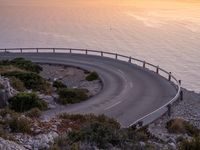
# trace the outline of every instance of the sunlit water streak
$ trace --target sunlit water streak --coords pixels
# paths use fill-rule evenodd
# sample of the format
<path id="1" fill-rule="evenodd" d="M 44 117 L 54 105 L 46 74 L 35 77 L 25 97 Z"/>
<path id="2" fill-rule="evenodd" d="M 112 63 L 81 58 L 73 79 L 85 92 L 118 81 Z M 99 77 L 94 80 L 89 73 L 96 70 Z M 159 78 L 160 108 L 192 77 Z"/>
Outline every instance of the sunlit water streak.
<path id="1" fill-rule="evenodd" d="M 62 47 L 85 48 L 116 52 L 144 59 L 175 73 L 183 82 L 184 87 L 194 90 L 200 91 L 200 7 L 200 2 L 197 0 L 123 0 L 108 0 L 104 2 L 103 0 L 60 0 L 44 0 L 0 0 L 0 47 Z"/>

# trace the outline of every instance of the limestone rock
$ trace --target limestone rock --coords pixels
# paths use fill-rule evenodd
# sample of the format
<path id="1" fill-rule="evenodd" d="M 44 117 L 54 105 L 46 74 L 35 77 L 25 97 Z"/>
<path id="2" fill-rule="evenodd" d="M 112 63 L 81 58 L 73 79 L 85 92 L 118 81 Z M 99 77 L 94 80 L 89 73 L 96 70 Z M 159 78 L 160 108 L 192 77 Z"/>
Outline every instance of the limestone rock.
<path id="1" fill-rule="evenodd" d="M 0 149 L 3 150 L 28 150 L 22 146 L 21 146 L 16 143 L 12 141 L 6 140 L 0 137 Z"/>

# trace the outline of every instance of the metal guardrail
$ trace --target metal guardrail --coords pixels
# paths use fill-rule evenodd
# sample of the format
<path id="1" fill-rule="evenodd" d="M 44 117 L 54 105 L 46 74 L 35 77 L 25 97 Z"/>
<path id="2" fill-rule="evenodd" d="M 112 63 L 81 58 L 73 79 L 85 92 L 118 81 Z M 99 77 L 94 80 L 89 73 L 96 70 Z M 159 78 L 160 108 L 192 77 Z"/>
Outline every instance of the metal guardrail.
<path id="1" fill-rule="evenodd" d="M 181 81 L 177 79 L 176 78 L 176 77 L 172 75 L 172 73 L 167 71 L 163 69 L 158 66 L 152 64 L 142 60 L 134 58 L 130 56 L 130 57 L 123 55 L 115 53 L 101 51 L 85 49 L 62 48 L 61 48 L 7 48 L 3 49 L 0 49 L 0 53 L 26 53 L 68 53 L 79 54 L 92 55 L 104 57 L 107 57 L 119 60 L 128 62 L 142 67 L 143 68 L 145 68 L 150 69 L 150 70 L 155 72 L 155 73 L 164 77 L 170 82 L 175 83 L 172 85 L 174 85 L 177 91 L 176 95 L 167 103 L 162 106 L 154 111 L 148 114 L 134 122 L 135 123 L 130 124 L 130 126 L 137 125 L 141 126 L 146 125 L 157 119 L 162 115 L 167 112 L 168 112 L 170 116 L 171 106 L 171 105 L 181 97 L 182 99 L 181 82 Z M 152 69 L 153 67 L 153 71 Z"/>

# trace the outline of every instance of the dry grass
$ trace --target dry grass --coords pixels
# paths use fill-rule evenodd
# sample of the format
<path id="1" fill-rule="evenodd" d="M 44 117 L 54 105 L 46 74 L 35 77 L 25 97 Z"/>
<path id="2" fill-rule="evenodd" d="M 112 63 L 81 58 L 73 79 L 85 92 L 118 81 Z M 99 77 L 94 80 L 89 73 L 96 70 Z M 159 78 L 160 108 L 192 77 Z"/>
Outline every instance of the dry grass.
<path id="1" fill-rule="evenodd" d="M 167 128 L 169 132 L 174 133 L 185 133 L 185 124 L 184 126 L 185 122 L 184 120 L 180 118 L 178 118 L 170 120 L 167 124 Z"/>
<path id="2" fill-rule="evenodd" d="M 198 136 L 199 134 L 199 130 L 188 122 L 181 118 L 174 118 L 167 122 L 166 127 L 170 133 L 181 134 L 187 134 L 191 136 Z"/>
<path id="3" fill-rule="evenodd" d="M 7 65 L 9 66 L 0 66 L 0 74 L 6 73 L 9 72 L 17 71 L 18 72 L 26 72 L 26 71 L 18 68 L 12 65 Z"/>
<path id="4" fill-rule="evenodd" d="M 26 89 L 24 83 L 19 79 L 14 77 L 10 77 L 9 79 L 12 86 L 12 87 L 21 92 L 25 91 Z"/>

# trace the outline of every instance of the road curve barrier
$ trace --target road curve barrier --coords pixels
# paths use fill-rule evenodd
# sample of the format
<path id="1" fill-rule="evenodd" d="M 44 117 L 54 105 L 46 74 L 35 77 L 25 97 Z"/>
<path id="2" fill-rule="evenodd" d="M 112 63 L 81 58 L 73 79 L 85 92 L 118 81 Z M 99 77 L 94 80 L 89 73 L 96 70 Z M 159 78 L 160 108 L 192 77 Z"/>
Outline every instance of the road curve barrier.
<path id="1" fill-rule="evenodd" d="M 183 94 L 181 90 L 181 80 L 178 80 L 172 73 L 165 70 L 161 68 L 160 67 L 145 61 L 129 56 L 127 56 L 115 53 L 101 51 L 95 50 L 84 49 L 64 48 L 3 48 L 5 49 L 0 49 L 0 53 L 63 53 L 76 54 L 95 55 L 93 56 L 108 57 L 114 59 L 123 61 L 128 62 L 132 64 L 137 65 L 145 69 L 148 69 L 165 78 L 170 82 L 173 84 L 176 89 L 176 93 L 172 99 L 168 102 L 159 108 L 137 120 L 131 124 L 130 123 L 129 127 L 134 126 L 140 127 L 148 124 L 154 121 L 163 115 L 163 114 L 168 113 L 169 116 L 171 112 L 171 105 L 176 101 L 183 98 Z"/>

